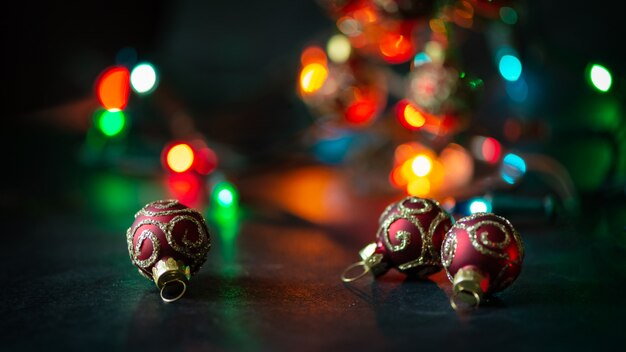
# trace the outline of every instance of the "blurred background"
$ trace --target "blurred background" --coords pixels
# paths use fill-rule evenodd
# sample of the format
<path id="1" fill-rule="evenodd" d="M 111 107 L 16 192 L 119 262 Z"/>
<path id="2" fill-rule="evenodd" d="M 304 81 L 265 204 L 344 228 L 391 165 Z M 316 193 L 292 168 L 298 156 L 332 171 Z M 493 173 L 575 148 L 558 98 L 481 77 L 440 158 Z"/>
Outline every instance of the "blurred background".
<path id="1" fill-rule="evenodd" d="M 119 328 L 110 342 L 128 341 L 124 327 L 137 328 L 146 338 L 151 326 L 168 326 L 159 314 L 146 317 L 137 306 L 159 311 L 152 287 L 132 270 L 123 239 L 133 214 L 148 202 L 171 197 L 202 212 L 209 221 L 216 244 L 188 312 L 213 311 L 220 325 L 200 316 L 222 348 L 257 343 L 254 333 L 276 336 L 271 326 L 306 327 L 318 321 L 320 330 L 334 327 L 325 318 L 344 322 L 328 301 L 353 306 L 354 294 L 339 286 L 338 272 L 357 258 L 357 250 L 374 238 L 379 215 L 388 203 L 409 195 L 435 198 L 456 217 L 489 210 L 508 217 L 524 236 L 530 259 L 508 301 L 538 330 L 547 314 L 570 326 L 568 303 L 554 313 L 560 302 L 572 303 L 596 318 L 596 305 L 614 301 L 619 291 L 601 285 L 626 277 L 626 120 L 624 116 L 624 33 L 619 2 L 549 2 L 539 0 L 405 0 L 19 2 L 2 12 L 2 181 L 0 211 L 7 234 L 3 259 L 23 263 L 19 277 L 3 271 L 1 279 L 16 283 L 3 290 L 5 306 L 21 310 L 6 322 L 13 342 L 29 345 L 23 337 L 33 332 L 53 342 L 72 332 L 87 342 L 112 323 Z M 347 319 L 354 334 L 377 336 L 378 333 L 396 334 L 394 314 L 384 315 L 396 301 L 382 301 L 375 312 L 383 326 L 374 335 L 357 325 L 372 319 Z M 374 288 L 380 294 L 400 301 L 405 312 L 431 312 L 399 289 L 386 295 L 393 278 Z M 273 310 L 296 297 L 322 297 L 305 315 Z M 93 303 L 74 288 L 88 287 L 106 302 L 117 319 L 103 314 L 93 318 Z M 278 325 L 251 322 L 245 309 L 256 309 L 280 320 Z M 501 328 L 509 332 L 519 330 L 501 310 Z M 60 332 L 32 322 L 42 313 Z M 403 287 L 423 295 L 428 286 Z M 455 329 L 448 321 L 431 325 Z M 436 301 L 447 309 L 447 298 Z"/>
<path id="2" fill-rule="evenodd" d="M 359 197 L 397 197 L 407 194 L 436 198 L 461 215 L 474 207 L 529 219 L 551 221 L 574 215 L 599 221 L 610 203 L 623 200 L 626 172 L 622 53 L 615 27 L 621 16 L 607 3 L 597 7 L 581 1 L 560 5 L 536 1 L 342 1 L 270 2 L 272 3 L 210 4 L 201 1 L 70 4 L 20 5 L 4 13 L 2 98 L 4 103 L 6 164 L 2 193 L 7 210 L 43 208 L 42 198 L 62 204 L 77 202 L 88 208 L 110 207 L 121 214 L 156 196 L 150 192 L 128 195 L 128 179 L 156 181 L 159 194 L 182 198 L 193 206 L 207 205 L 218 183 L 238 191 L 237 181 L 255 183 L 265 175 L 293 169 L 306 170 L 286 178 L 297 191 L 286 198 L 305 198 L 319 193 L 310 189 L 328 186 L 322 177 L 350 179 L 346 188 L 328 192 Z M 181 143 L 197 155 L 187 166 L 183 149 L 181 170 L 174 171 L 166 160 L 169 149 Z M 249 201 L 281 192 L 250 186 Z M 623 245 L 623 224 L 617 223 L 612 236 Z M 90 173 L 97 175 L 93 185 L 84 185 Z"/>

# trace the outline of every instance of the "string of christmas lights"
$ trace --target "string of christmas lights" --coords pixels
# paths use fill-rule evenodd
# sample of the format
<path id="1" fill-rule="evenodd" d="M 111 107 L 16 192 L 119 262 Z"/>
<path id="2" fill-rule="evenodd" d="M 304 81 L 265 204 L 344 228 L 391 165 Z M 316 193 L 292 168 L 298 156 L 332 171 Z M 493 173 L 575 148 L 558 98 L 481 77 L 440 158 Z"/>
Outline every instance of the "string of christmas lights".
<path id="1" fill-rule="evenodd" d="M 557 161 L 545 155 L 535 156 L 530 164 L 514 145 L 528 127 L 518 120 L 507 118 L 501 131 L 489 136 L 490 125 L 479 129 L 473 119 L 486 83 L 501 84 L 512 104 L 527 101 L 529 93 L 522 62 L 513 42 L 511 29 L 519 20 L 517 9 L 524 7 L 515 1 L 328 0 L 320 2 L 336 25 L 337 32 L 323 45 L 310 45 L 302 51 L 298 91 L 300 97 L 316 120 L 311 129 L 313 152 L 324 162 L 349 164 L 348 156 L 357 154 L 352 140 L 374 135 L 391 142 L 385 145 L 386 151 L 365 150 L 358 163 L 368 158 L 381 159 L 375 167 L 388 170 L 389 186 L 408 195 L 434 198 L 461 216 L 493 209 L 493 192 L 501 193 L 518 185 L 529 171 L 549 174 L 553 182 L 546 183 L 570 212 L 577 208 L 577 195 L 570 178 Z M 484 35 L 492 50 L 493 66 L 500 76 L 500 82 L 482 79 L 463 68 L 463 52 L 459 49 L 464 31 L 472 31 Z M 589 69 L 591 81 L 600 90 L 610 87 L 610 74 L 596 64 Z M 548 215 L 554 208 L 544 198 L 536 200 Z"/>

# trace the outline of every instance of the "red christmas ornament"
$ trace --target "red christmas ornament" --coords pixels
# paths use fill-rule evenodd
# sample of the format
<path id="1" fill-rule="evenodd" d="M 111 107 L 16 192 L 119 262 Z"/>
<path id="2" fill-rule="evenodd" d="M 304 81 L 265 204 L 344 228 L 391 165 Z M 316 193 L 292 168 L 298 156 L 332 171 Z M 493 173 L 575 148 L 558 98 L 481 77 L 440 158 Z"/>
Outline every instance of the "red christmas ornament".
<path id="1" fill-rule="evenodd" d="M 477 306 L 484 295 L 500 291 L 509 286 L 518 276 L 520 272 L 524 254 L 523 244 L 518 233 L 507 219 L 491 213 L 478 213 L 460 219 L 447 233 L 444 240 L 441 256 L 443 265 L 450 280 L 453 284 L 453 295 L 451 301 L 452 306 L 456 309 Z"/>
<path id="2" fill-rule="evenodd" d="M 127 241 L 129 254 L 132 262 L 143 276 L 154 281 L 160 291 L 161 297 L 164 301 L 169 302 L 179 299 L 185 292 L 190 279 L 191 275 L 198 271 L 202 264 L 206 261 L 206 257 L 211 245 L 209 233 L 204 219 L 200 213 L 181 204 L 176 200 L 160 200 L 148 204 L 135 215 L 135 220 L 132 225 L 127 231 Z"/>
<path id="3" fill-rule="evenodd" d="M 380 216 L 376 242 L 369 244 L 359 252 L 362 260 L 349 266 L 342 275 L 342 281 L 347 282 L 353 281 L 363 276 L 370 271 L 376 276 L 382 275 L 391 268 L 395 268 L 403 273 L 423 278 L 441 269 L 440 251 L 444 235 L 451 226 L 452 222 L 450 215 L 434 200 L 412 197 L 408 197 L 398 202 L 390 204 Z M 348 272 L 359 266 L 363 268 L 363 272 L 354 277 L 347 277 Z"/>

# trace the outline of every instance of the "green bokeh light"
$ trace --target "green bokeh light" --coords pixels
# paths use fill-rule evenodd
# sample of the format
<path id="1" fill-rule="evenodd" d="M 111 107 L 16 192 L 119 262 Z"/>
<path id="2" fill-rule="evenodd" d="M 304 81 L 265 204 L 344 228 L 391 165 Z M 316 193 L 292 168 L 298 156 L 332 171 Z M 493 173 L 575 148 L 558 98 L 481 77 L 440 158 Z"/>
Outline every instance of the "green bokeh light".
<path id="1" fill-rule="evenodd" d="M 238 199 L 238 195 L 237 191 L 234 186 L 230 183 L 226 181 L 222 181 L 215 185 L 212 193 L 214 202 L 220 207 L 225 208 L 237 207 Z"/>
<path id="2" fill-rule="evenodd" d="M 126 118 L 124 114 L 121 110 L 103 110 L 98 116 L 97 121 L 97 125 L 100 131 L 105 135 L 109 137 L 113 137 L 119 135 L 123 130 L 126 124 Z"/>
<path id="3" fill-rule="evenodd" d="M 508 7 L 502 7 L 499 12 L 500 17 L 503 22 L 507 24 L 512 25 L 516 24 L 518 20 L 518 16 L 516 11 L 512 8 Z"/>
<path id="4" fill-rule="evenodd" d="M 607 92 L 610 90 L 612 83 L 612 76 L 609 70 L 605 67 L 601 65 L 597 64 L 592 64 L 588 70 L 588 79 L 591 85 L 596 89 L 601 92 Z"/>

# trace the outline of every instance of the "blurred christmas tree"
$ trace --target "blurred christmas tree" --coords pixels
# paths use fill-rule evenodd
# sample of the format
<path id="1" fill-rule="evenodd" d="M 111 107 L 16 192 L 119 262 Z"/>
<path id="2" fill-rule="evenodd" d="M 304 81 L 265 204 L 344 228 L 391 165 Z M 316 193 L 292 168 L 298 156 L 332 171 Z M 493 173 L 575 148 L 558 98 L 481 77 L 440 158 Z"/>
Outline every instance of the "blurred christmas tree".
<path id="1" fill-rule="evenodd" d="M 545 155 L 524 153 L 515 148 L 522 134 L 534 134 L 541 138 L 542 124 L 524 123 L 510 106 L 525 101 L 530 94 L 512 30 L 525 12 L 521 2 L 492 0 L 431 1 L 415 0 L 325 0 L 319 2 L 336 24 L 336 33 L 329 37 L 323 49 L 323 41 L 307 47 L 302 52 L 298 92 L 315 119 L 306 140 L 319 160 L 329 163 L 345 165 L 358 186 L 367 191 L 400 191 L 411 195 L 435 198 L 462 213 L 490 211 L 496 202 L 500 208 L 513 204 L 546 213 L 553 211 L 554 198 L 543 196 L 523 200 L 506 197 L 507 193 L 518 186 L 528 169 L 542 170 L 558 180 L 550 190 L 566 210 L 575 210 L 577 201 L 570 177 L 557 162 Z"/>

